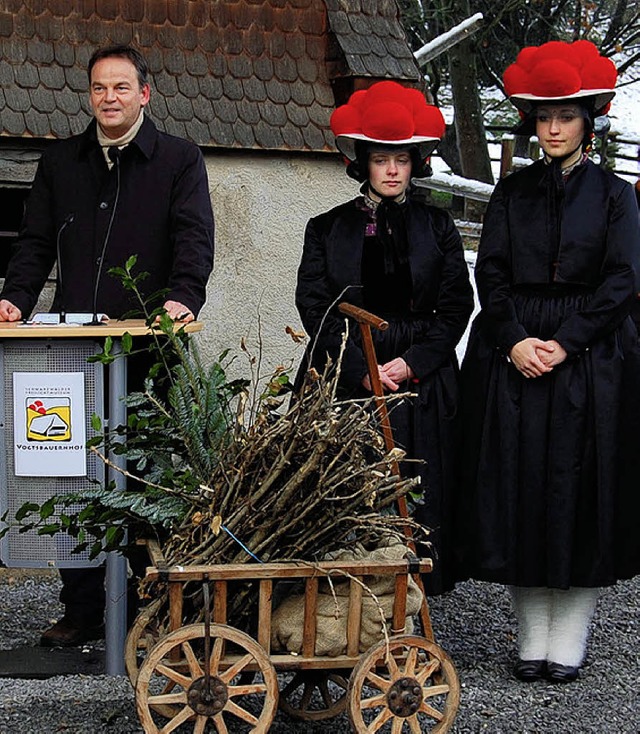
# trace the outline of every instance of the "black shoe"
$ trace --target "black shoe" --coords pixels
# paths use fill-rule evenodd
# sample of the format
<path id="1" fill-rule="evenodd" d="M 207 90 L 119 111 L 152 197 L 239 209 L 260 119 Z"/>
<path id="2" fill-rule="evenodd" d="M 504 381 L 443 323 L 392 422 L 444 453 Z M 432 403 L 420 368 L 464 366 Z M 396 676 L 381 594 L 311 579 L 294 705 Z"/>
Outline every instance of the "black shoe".
<path id="1" fill-rule="evenodd" d="M 101 625 L 93 627 L 79 626 L 63 617 L 50 628 L 43 633 L 40 640 L 40 645 L 46 647 L 71 647 L 80 645 L 88 641 L 104 638 L 104 626 Z"/>
<path id="2" fill-rule="evenodd" d="M 578 677 L 579 673 L 579 668 L 576 666 L 570 666 L 548 661 L 546 677 L 549 681 L 555 683 L 566 683 L 575 681 Z"/>
<path id="3" fill-rule="evenodd" d="M 530 682 L 542 679 L 545 675 L 547 667 L 547 663 L 546 660 L 525 660 L 519 659 L 514 668 L 514 673 L 515 677 L 524 682 Z"/>

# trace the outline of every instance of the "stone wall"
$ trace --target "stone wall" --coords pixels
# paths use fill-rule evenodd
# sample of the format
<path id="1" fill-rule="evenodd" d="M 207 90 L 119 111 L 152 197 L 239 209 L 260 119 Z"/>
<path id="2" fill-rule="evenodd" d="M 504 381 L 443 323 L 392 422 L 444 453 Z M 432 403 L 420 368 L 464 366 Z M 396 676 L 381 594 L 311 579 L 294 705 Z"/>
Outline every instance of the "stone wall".
<path id="1" fill-rule="evenodd" d="M 302 249 L 305 225 L 309 218 L 358 195 L 358 184 L 346 176 L 343 164 L 334 156 L 271 156 L 256 154 L 223 154 L 212 152 L 206 156 L 210 188 L 216 222 L 216 254 L 214 271 L 209 282 L 207 303 L 199 316 L 206 326 L 199 339 L 206 357 L 213 360 L 224 350 L 241 355 L 240 343 L 244 337 L 251 352 L 262 356 L 261 375 L 267 375 L 277 365 L 300 360 L 303 352 L 285 332 L 286 325 L 301 329 L 294 301 L 296 274 Z M 232 371 L 248 376 L 248 362 L 241 356 Z"/>

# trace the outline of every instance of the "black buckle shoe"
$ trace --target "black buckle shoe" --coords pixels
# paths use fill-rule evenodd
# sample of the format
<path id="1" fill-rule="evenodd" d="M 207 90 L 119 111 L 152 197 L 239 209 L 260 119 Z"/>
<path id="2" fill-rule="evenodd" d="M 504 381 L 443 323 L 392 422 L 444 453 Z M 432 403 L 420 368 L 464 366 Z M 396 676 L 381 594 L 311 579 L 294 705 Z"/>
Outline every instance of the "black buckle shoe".
<path id="1" fill-rule="evenodd" d="M 575 681 L 578 677 L 579 673 L 579 668 L 576 666 L 563 665 L 555 662 L 548 662 L 547 667 L 547 679 L 553 683 L 566 683 Z"/>
<path id="2" fill-rule="evenodd" d="M 540 680 L 545 676 L 547 665 L 546 660 L 525 660 L 519 659 L 514 668 L 514 674 L 517 679 L 526 682 L 530 682 Z"/>

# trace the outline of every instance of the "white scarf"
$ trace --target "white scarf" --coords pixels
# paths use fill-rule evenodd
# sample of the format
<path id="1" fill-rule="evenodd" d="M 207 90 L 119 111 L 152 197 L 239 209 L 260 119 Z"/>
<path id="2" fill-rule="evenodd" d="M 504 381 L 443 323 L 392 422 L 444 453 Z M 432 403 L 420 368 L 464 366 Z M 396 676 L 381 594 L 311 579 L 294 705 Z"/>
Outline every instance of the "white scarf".
<path id="1" fill-rule="evenodd" d="M 107 137 L 98 123 L 97 128 L 97 138 L 109 169 L 113 167 L 114 163 L 109 157 L 108 153 L 110 148 L 115 146 L 121 150 L 134 139 L 143 123 L 144 119 L 144 108 L 141 106 L 139 117 L 133 125 L 125 134 L 118 138 L 114 139 Z"/>

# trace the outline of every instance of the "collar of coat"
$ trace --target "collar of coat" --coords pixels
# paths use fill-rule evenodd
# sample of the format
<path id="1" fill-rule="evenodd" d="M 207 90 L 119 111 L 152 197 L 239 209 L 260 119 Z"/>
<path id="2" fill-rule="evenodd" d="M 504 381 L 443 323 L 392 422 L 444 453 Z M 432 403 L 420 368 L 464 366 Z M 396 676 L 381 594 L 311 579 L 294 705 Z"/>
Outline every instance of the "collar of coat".
<path id="1" fill-rule="evenodd" d="M 137 134 L 128 147 L 135 146 L 147 159 L 151 159 L 158 137 L 158 132 L 156 126 L 146 114 L 143 123 Z M 85 154 L 99 145 L 97 134 L 97 121 L 93 119 L 85 131 L 82 138 L 80 150 Z"/>
<path id="2" fill-rule="evenodd" d="M 550 167 L 543 158 L 537 160 L 532 164 L 521 170 L 531 169 L 531 175 L 537 177 L 537 184 L 539 188 L 543 189 L 547 187 L 552 179 L 550 175 Z M 565 184 L 570 180 L 575 179 L 581 172 L 587 168 L 587 164 L 592 163 L 587 155 L 586 159 L 582 158 L 578 161 L 576 165 L 571 168 L 563 178 Z"/>

